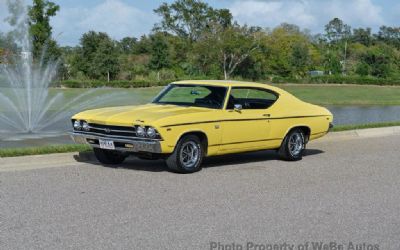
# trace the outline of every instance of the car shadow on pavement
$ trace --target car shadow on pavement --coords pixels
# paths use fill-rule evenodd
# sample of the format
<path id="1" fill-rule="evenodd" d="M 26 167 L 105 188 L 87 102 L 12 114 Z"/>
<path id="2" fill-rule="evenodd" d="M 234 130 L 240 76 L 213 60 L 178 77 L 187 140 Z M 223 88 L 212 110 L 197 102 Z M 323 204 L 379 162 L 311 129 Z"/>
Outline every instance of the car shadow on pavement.
<path id="1" fill-rule="evenodd" d="M 77 162 L 81 162 L 89 164 L 93 166 L 100 166 L 108 168 L 118 168 L 135 170 L 139 171 L 158 172 L 168 171 L 165 161 L 161 160 L 142 160 L 136 157 L 132 156 L 128 157 L 122 164 L 115 165 L 111 165 L 103 164 L 97 161 L 93 153 L 91 152 L 84 152 L 74 156 L 74 158 Z"/>
<path id="2" fill-rule="evenodd" d="M 225 165 L 235 165 L 260 162 L 275 160 L 280 160 L 278 153 L 274 150 L 263 150 L 265 151 L 250 152 L 248 153 L 232 154 L 207 158 L 204 161 L 204 168 L 217 167 Z M 324 151 L 316 149 L 306 149 L 304 153 L 304 157 L 324 153 Z"/>
<path id="3" fill-rule="evenodd" d="M 279 157 L 276 151 L 272 150 L 268 150 L 264 151 L 261 151 L 245 153 L 233 154 L 205 158 L 203 164 L 203 168 L 209 168 L 218 167 L 226 165 L 236 165 L 276 160 L 279 160 Z M 96 166 L 101 166 L 111 168 L 119 168 L 140 171 L 156 172 L 160 172 L 169 171 L 166 165 L 164 160 L 142 160 L 138 158 L 134 157 L 128 157 L 124 163 L 116 166 L 102 164 L 97 161 L 92 153 L 81 153 L 73 158 L 79 162 L 84 162 Z M 316 149 L 306 149 L 304 153 L 305 158 L 309 156 L 316 155 L 324 153 L 324 151 Z"/>

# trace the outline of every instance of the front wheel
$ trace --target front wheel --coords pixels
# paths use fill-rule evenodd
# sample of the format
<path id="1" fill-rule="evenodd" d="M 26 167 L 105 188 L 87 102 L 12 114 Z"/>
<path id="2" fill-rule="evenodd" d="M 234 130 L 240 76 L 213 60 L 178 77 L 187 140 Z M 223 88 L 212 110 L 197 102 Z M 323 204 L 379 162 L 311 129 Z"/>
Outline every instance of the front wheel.
<path id="1" fill-rule="evenodd" d="M 198 137 L 194 135 L 187 135 L 180 139 L 172 155 L 167 158 L 166 162 L 169 169 L 175 172 L 184 173 L 193 173 L 201 170 L 202 166 L 201 165 L 204 155 L 204 147 Z"/>
<path id="2" fill-rule="evenodd" d="M 305 147 L 305 137 L 304 132 L 300 129 L 292 129 L 287 135 L 282 143 L 282 144 L 278 152 L 278 153 L 283 160 L 291 161 L 295 161 L 303 159 L 302 158 Z"/>
<path id="3" fill-rule="evenodd" d="M 112 150 L 106 150 L 98 148 L 94 148 L 94 153 L 96 157 L 99 162 L 105 164 L 114 165 L 123 163 L 126 158 L 126 155 L 123 153 L 118 151 Z"/>

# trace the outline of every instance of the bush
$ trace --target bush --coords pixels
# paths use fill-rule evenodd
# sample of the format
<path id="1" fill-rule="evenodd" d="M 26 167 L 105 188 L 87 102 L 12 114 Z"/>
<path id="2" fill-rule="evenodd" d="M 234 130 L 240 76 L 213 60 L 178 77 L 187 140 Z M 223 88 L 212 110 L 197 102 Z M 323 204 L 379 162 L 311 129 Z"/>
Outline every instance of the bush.
<path id="1" fill-rule="evenodd" d="M 103 87 L 126 88 L 137 88 L 144 87 L 163 86 L 167 85 L 169 83 L 175 81 L 173 80 L 156 81 L 142 80 L 116 80 L 108 82 L 104 81 L 96 80 L 66 80 L 65 81 L 61 81 L 58 85 L 63 87 L 72 88 L 96 88 Z"/>
<path id="2" fill-rule="evenodd" d="M 326 75 L 322 76 L 319 76 L 303 78 L 285 78 L 276 76 L 271 79 L 272 83 L 285 83 L 308 84 L 348 84 L 371 85 L 396 85 L 400 86 L 400 78 L 378 78 L 370 76 L 354 76 L 332 75 Z M 163 86 L 180 79 L 175 79 L 156 81 L 157 80 L 152 81 L 147 79 L 141 80 L 116 80 L 108 82 L 99 80 L 67 80 L 59 82 L 58 86 L 70 88 L 92 88 L 103 87 L 126 88 L 135 88 L 159 86 Z M 195 77 L 190 77 L 180 78 L 183 80 L 189 79 L 196 80 L 205 80 L 210 79 L 210 77 L 204 76 L 199 76 Z M 237 80 L 240 78 L 234 78 Z"/>
<path id="3" fill-rule="evenodd" d="M 364 63 L 358 63 L 358 64 L 355 71 L 358 75 L 363 76 L 368 76 L 370 73 L 370 68 L 368 64 Z"/>
<path id="4" fill-rule="evenodd" d="M 302 83 L 303 79 L 289 78 L 281 77 L 277 76 L 272 78 L 272 83 Z"/>
<path id="5" fill-rule="evenodd" d="M 306 83 L 313 84 L 349 84 L 372 85 L 400 85 L 400 79 L 396 78 L 378 78 L 370 76 L 354 76 L 332 75 L 324 75 L 326 76 L 321 76 L 309 77 L 301 79 L 286 78 L 278 77 L 274 77 L 272 80 L 273 83 L 291 83 L 308 84 Z"/>

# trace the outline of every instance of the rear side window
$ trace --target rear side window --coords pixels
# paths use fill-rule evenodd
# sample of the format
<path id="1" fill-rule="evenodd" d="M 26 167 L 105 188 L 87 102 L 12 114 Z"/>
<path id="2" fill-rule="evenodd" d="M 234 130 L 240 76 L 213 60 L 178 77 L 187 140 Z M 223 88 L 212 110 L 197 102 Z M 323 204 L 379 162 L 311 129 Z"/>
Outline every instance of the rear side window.
<path id="1" fill-rule="evenodd" d="M 273 92 L 267 90 L 255 88 L 239 88 L 232 88 L 229 99 L 227 109 L 233 109 L 235 104 L 241 104 L 243 109 L 266 109 L 273 105 L 277 101 L 278 95 Z"/>

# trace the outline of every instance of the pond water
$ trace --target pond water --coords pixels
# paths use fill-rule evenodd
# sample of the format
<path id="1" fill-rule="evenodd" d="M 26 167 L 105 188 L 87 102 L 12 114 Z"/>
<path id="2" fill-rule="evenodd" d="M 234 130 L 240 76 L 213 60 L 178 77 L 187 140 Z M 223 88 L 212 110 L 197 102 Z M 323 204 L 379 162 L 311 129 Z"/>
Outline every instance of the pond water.
<path id="1" fill-rule="evenodd" d="M 400 121 L 400 106 L 326 106 L 334 114 L 334 125 L 347 125 L 371 123 L 383 122 Z M 24 134 L 14 135 L 0 132 L 0 148 L 28 147 L 58 144 L 73 144 L 66 132 L 49 132 L 41 134 L 31 135 Z M 61 131 L 68 131 L 70 128 L 70 122 L 69 119 L 63 120 L 52 126 L 52 128 Z"/>
<path id="2" fill-rule="evenodd" d="M 333 113 L 334 117 L 334 125 L 346 125 L 361 124 L 370 123 L 387 122 L 400 121 L 400 106 L 327 106 L 328 109 Z"/>

